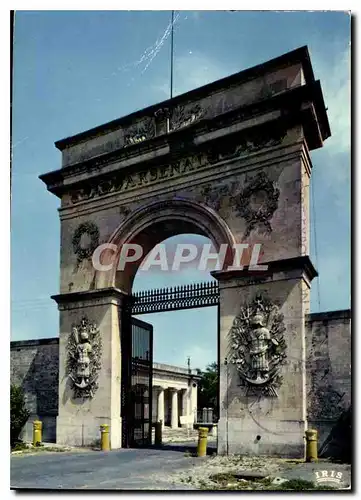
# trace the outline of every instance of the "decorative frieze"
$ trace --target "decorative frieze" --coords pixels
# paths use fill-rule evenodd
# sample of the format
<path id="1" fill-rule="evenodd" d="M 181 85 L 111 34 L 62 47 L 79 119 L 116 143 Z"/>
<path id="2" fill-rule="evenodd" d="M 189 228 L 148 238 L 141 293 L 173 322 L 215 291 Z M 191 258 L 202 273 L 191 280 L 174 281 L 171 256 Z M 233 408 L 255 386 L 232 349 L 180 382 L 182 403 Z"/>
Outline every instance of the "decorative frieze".
<path id="1" fill-rule="evenodd" d="M 89 188 L 83 188 L 71 193 L 71 199 L 72 203 L 76 203 L 109 193 L 116 192 L 122 192 L 137 189 L 141 187 L 156 183 L 165 179 L 177 177 L 185 174 L 191 171 L 197 170 L 208 165 L 206 153 L 199 153 L 188 157 L 183 158 L 171 164 L 144 169 L 134 173 L 130 173 L 122 175 L 118 174 L 113 176 L 100 184 L 94 184 Z"/>
<path id="2" fill-rule="evenodd" d="M 256 135 L 239 138 L 237 142 L 232 144 L 222 142 L 217 145 L 189 156 L 184 157 L 172 163 L 164 165 L 149 167 L 133 173 L 127 173 L 123 174 L 119 173 L 100 182 L 95 182 L 71 193 L 70 199 L 73 204 L 99 196 L 114 192 L 122 192 L 136 189 L 156 183 L 165 179 L 179 177 L 193 171 L 198 170 L 223 161 L 228 161 L 236 158 L 243 154 L 247 153 L 254 152 L 264 147 L 270 147 L 280 142 L 283 136 L 278 134 L 270 136 L 259 134 Z M 243 206 L 240 202 L 240 210 L 243 210 Z M 269 228 L 268 223 L 265 227 Z M 268 189 L 268 183 L 265 188 Z M 246 210 L 247 217 L 249 216 Z"/>
<path id="3" fill-rule="evenodd" d="M 283 316 L 279 311 L 279 307 L 261 295 L 257 295 L 251 303 L 243 305 L 233 323 L 230 333 L 230 362 L 236 366 L 245 395 L 252 394 L 260 394 L 264 396 L 277 396 L 277 389 L 282 383 L 282 377 L 279 370 L 286 360 L 286 344 L 283 335 L 286 329 L 283 320 Z"/>
<path id="4" fill-rule="evenodd" d="M 273 147 L 281 143 L 286 135 L 284 131 L 276 128 L 275 130 L 261 133 L 259 132 L 245 135 L 238 140 L 237 143 L 230 144 L 226 147 L 222 144 L 214 145 L 208 152 L 208 160 L 211 164 L 220 161 L 225 161 L 246 153 L 250 154 L 258 151 L 264 148 Z"/>

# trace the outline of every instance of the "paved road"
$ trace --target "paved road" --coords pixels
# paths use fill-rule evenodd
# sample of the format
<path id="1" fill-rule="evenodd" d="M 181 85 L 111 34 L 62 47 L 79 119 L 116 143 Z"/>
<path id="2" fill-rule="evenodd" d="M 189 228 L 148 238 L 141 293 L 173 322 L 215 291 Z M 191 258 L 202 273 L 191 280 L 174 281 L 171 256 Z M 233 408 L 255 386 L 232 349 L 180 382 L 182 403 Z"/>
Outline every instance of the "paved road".
<path id="1" fill-rule="evenodd" d="M 204 459 L 189 456 L 185 456 L 185 448 L 180 446 L 169 447 L 162 450 L 152 449 L 125 449 L 108 452 L 101 452 L 97 451 L 76 453 L 60 452 L 53 453 L 45 452 L 32 455 L 20 455 L 11 457 L 11 478 L 10 483 L 12 489 L 34 488 L 49 489 L 140 489 L 190 489 L 187 487 L 173 486 L 167 478 L 167 474 L 171 474 L 188 468 Z"/>
<path id="2" fill-rule="evenodd" d="M 199 465 L 206 459 L 189 456 L 185 453 L 187 449 L 194 451 L 196 445 L 188 444 L 167 445 L 162 449 L 125 449 L 108 452 L 91 451 L 87 452 L 39 452 L 33 455 L 17 455 L 11 457 L 11 489 L 76 489 L 99 490 L 113 489 L 124 490 L 185 490 L 193 488 L 185 484 L 176 486 L 171 483 L 169 477 L 172 473 L 188 470 L 194 465 Z M 299 463 L 295 465 L 285 464 L 276 475 L 287 479 L 300 478 L 315 481 L 317 471 L 321 477 L 323 470 L 329 471 L 329 476 L 334 476 L 337 472 L 342 472 L 342 487 L 349 485 L 351 481 L 351 465 L 324 463 L 311 464 Z M 210 449 L 210 453 L 216 450 Z"/>

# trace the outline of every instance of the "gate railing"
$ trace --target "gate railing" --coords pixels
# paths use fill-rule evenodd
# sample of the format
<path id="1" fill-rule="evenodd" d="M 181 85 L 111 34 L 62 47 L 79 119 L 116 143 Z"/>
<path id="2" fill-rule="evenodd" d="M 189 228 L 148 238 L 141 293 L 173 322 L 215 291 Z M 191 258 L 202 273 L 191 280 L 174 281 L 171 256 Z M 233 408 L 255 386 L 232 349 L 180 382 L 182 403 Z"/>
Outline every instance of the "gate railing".
<path id="1" fill-rule="evenodd" d="M 202 283 L 176 286 L 174 287 L 142 291 L 135 293 L 130 297 L 131 305 L 131 312 L 136 315 L 150 313 L 175 310 L 214 306 L 219 304 L 219 287 L 216 281 Z"/>

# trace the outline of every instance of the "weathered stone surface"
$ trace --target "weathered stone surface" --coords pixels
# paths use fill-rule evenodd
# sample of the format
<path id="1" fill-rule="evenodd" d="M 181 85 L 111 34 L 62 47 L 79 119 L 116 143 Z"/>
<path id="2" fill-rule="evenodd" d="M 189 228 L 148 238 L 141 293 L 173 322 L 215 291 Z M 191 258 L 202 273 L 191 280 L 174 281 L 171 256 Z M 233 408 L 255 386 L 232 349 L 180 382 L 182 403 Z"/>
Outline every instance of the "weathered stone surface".
<path id="1" fill-rule="evenodd" d="M 310 314 L 307 318 L 306 342 L 307 350 L 307 415 L 310 427 L 315 427 L 319 433 L 319 440 L 321 445 L 326 439 L 342 413 L 348 410 L 351 404 L 351 315 L 349 310 Z"/>
<path id="2" fill-rule="evenodd" d="M 305 364 L 304 338 L 305 334 L 304 317 L 304 307 L 301 299 L 303 278 L 301 272 L 298 278 L 274 274 L 271 282 L 263 284 L 240 287 L 241 278 L 223 282 L 220 277 L 221 293 L 221 304 L 220 308 L 221 322 L 221 337 L 220 354 L 221 374 L 220 405 L 221 411 L 219 429 L 227 430 L 228 434 L 219 432 L 218 453 L 232 453 L 259 454 L 268 451 L 274 446 L 274 453 L 278 455 L 302 456 L 304 447 L 304 432 L 306 428 L 306 391 L 304 374 Z M 243 304 L 251 303 L 257 294 L 262 294 L 278 306 L 284 318 L 285 331 L 284 336 L 287 341 L 286 357 L 280 373 L 284 381 L 277 390 L 277 396 L 264 396 L 251 392 L 245 393 L 240 390 L 240 382 L 235 365 L 228 363 L 229 353 L 230 332 L 235 318 Z"/>
<path id="3" fill-rule="evenodd" d="M 58 349 L 58 338 L 53 339 L 35 340 L 11 342 L 11 383 L 21 386 L 23 389 L 27 408 L 30 412 L 30 416 L 22 434 L 24 439 L 31 439 L 32 433 L 32 421 L 39 419 L 43 422 L 43 432 L 44 440 L 55 441 L 55 422 L 58 411 L 59 356 Z"/>

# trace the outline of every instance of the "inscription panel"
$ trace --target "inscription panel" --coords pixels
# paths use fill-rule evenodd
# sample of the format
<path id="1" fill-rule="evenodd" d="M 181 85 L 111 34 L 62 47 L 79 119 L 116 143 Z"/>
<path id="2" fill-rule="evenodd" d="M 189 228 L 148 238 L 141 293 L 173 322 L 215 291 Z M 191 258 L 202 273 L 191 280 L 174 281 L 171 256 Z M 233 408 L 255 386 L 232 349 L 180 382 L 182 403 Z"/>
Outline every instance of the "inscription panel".
<path id="1" fill-rule="evenodd" d="M 182 158 L 172 163 L 159 166 L 148 167 L 133 173 L 117 173 L 106 179 L 99 181 L 98 179 L 91 181 L 85 186 L 80 189 L 71 191 L 69 199 L 71 204 L 75 204 L 93 198 L 113 193 L 133 190 L 160 182 L 166 179 L 179 177 L 194 171 L 209 167 L 211 165 L 240 157 L 243 155 L 253 153 L 265 148 L 273 147 L 282 143 L 287 133 L 280 129 L 276 129 L 271 131 L 264 131 L 245 135 L 233 144 L 214 145 L 205 151 L 199 152 Z"/>

